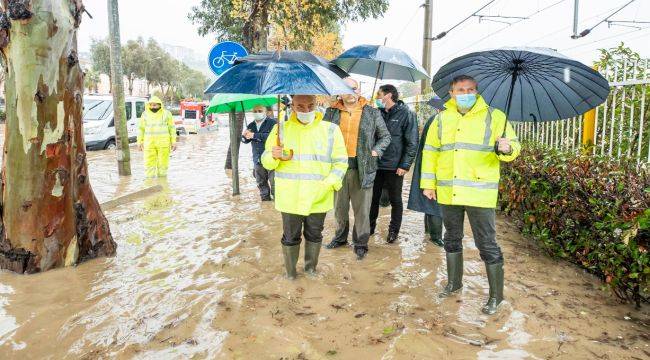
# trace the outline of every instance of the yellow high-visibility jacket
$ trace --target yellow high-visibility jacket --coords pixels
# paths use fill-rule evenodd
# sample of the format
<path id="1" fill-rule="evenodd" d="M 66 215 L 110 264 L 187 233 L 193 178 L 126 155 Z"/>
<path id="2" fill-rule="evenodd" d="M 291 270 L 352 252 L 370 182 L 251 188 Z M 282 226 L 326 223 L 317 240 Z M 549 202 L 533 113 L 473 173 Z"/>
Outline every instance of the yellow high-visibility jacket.
<path id="1" fill-rule="evenodd" d="M 325 213 L 333 208 L 334 191 L 342 188 L 342 181 L 348 167 L 348 159 L 343 137 L 339 127 L 334 124 L 322 121 L 323 115 L 318 112 L 312 124 L 304 125 L 297 120 L 296 113 L 292 112 L 289 119 L 284 125 L 284 148 L 287 152 L 293 150 L 293 159 L 286 161 L 272 158 L 272 147 L 276 145 L 278 125 L 274 127 L 265 144 L 265 150 L 261 159 L 263 165 L 266 169 L 275 171 L 275 207 L 278 211 L 288 213 L 306 216 L 313 213 Z"/>
<path id="2" fill-rule="evenodd" d="M 146 147 L 168 147 L 175 143 L 177 136 L 172 114 L 164 108 L 161 100 L 157 96 L 152 96 L 148 103 L 146 104 L 146 108 L 139 121 L 138 128 L 137 144 Z M 149 103 L 157 103 L 161 105 L 161 109 L 155 113 L 150 110 Z"/>
<path id="3" fill-rule="evenodd" d="M 432 123 L 427 134 L 422 159 L 421 188 L 435 190 L 438 203 L 445 205 L 459 205 L 486 208 L 496 208 L 500 175 L 500 161 L 511 162 L 520 154 L 521 146 L 511 125 L 507 124 L 506 137 L 511 140 L 512 153 L 508 155 L 496 155 L 494 146 L 497 139 L 502 135 L 506 120 L 506 116 L 502 111 L 489 107 L 482 97 L 478 96 L 477 101 L 473 108 L 463 116 L 458 111 L 456 103 L 453 98 L 445 104 L 446 109 L 438 114 Z"/>

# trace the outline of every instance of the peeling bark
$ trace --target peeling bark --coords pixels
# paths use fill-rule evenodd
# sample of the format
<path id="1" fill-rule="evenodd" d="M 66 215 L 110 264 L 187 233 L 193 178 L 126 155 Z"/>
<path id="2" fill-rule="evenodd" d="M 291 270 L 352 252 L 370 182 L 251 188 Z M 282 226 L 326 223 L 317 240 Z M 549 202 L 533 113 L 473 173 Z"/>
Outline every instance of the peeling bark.
<path id="1" fill-rule="evenodd" d="M 0 16 L 0 46 L 7 66 L 6 93 L 7 113 L 0 197 L 0 268 L 20 273 L 32 273 L 75 264 L 95 257 L 114 255 L 116 248 L 106 219 L 88 181 L 87 166 L 82 127 L 82 115 L 83 73 L 78 64 L 76 33 L 84 10 L 81 0 L 2 0 L 7 13 Z M 3 25 L 3 19 L 7 19 L 8 25 Z"/>

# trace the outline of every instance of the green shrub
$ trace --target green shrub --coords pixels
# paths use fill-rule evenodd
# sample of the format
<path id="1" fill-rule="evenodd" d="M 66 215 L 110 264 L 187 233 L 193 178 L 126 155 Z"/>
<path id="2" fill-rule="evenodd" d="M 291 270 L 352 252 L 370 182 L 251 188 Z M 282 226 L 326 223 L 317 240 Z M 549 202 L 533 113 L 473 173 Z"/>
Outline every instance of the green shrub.
<path id="1" fill-rule="evenodd" d="M 650 177 L 647 170 L 639 169 L 635 162 L 619 162 L 608 159 L 560 152 L 531 144 L 525 144 L 521 155 L 515 162 L 505 165 L 501 185 L 501 204 L 504 211 L 518 220 L 519 225 L 523 232 L 535 238 L 549 254 L 575 263 L 601 278 L 620 299 L 635 302 L 638 308 L 641 302 L 648 302 L 648 291 L 650 275 L 650 256 L 648 252 L 650 237 Z"/>

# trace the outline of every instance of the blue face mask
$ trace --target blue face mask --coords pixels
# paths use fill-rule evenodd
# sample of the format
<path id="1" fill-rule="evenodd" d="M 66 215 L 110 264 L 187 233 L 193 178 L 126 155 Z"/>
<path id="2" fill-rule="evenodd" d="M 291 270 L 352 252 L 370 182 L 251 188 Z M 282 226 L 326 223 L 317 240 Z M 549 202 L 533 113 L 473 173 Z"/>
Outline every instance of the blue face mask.
<path id="1" fill-rule="evenodd" d="M 375 101 L 376 107 L 380 109 L 384 108 L 384 104 L 380 101 L 382 100 L 376 99 Z"/>
<path id="2" fill-rule="evenodd" d="M 461 109 L 470 109 L 473 107 L 477 100 L 477 95 L 475 94 L 463 94 L 459 95 L 455 95 L 457 107 Z"/>

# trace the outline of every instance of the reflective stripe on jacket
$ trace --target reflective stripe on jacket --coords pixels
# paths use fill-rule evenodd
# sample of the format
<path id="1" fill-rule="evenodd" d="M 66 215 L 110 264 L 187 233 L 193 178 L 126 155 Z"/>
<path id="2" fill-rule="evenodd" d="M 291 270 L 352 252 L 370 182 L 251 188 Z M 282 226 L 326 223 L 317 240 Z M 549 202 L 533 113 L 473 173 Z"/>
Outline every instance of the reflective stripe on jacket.
<path id="1" fill-rule="evenodd" d="M 422 172 L 420 182 L 421 189 L 436 189 L 438 203 L 446 205 L 460 205 L 487 208 L 496 208 L 500 175 L 500 161 L 512 161 L 520 154 L 521 146 L 511 125 L 507 124 L 506 137 L 511 140 L 512 153 L 508 155 L 497 155 L 494 148 L 496 140 L 501 137 L 507 117 L 501 110 L 490 108 L 483 98 L 479 96 L 473 108 L 463 116 L 459 113 L 454 99 L 449 100 L 445 105 L 446 109 L 436 116 L 427 133 L 422 159 Z"/>
<path id="2" fill-rule="evenodd" d="M 272 158 L 272 147 L 276 145 L 278 125 L 274 127 L 266 142 L 265 151 L 262 156 L 262 165 L 269 170 L 275 170 L 275 206 L 278 211 L 305 216 L 314 213 L 325 213 L 333 208 L 334 191 L 340 189 L 348 166 L 348 157 L 342 134 L 338 126 L 331 123 L 322 121 L 322 114 L 317 112 L 315 120 L 311 124 L 303 125 L 297 119 L 295 113 L 291 113 L 289 120 L 284 125 L 284 147 L 286 151 L 293 150 L 293 159 L 286 161 Z"/>
<path id="3" fill-rule="evenodd" d="M 139 121 L 138 130 L 137 143 L 149 147 L 167 147 L 176 142 L 176 131 L 172 114 L 163 107 L 162 102 L 159 98 L 153 96 L 146 105 L 146 108 Z M 161 109 L 155 113 L 150 110 L 150 103 L 157 103 L 161 105 Z"/>

